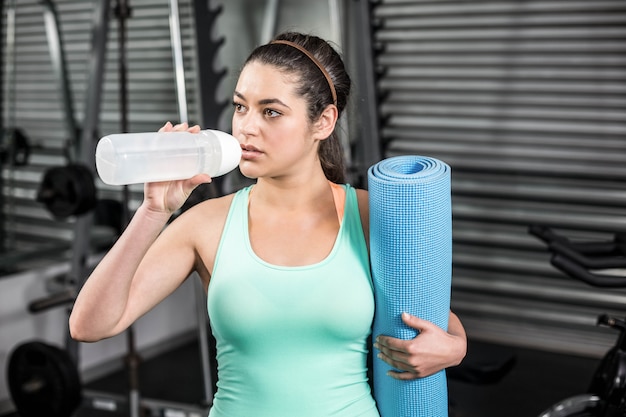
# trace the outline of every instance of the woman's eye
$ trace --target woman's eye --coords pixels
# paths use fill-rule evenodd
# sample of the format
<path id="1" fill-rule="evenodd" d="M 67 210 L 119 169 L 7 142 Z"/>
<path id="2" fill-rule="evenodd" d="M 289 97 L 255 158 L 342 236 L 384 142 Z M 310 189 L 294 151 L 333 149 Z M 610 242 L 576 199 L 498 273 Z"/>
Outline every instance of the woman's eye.
<path id="1" fill-rule="evenodd" d="M 239 113 L 244 111 L 244 106 L 241 104 L 234 102 L 232 104 L 234 108 L 235 112 Z"/>
<path id="2" fill-rule="evenodd" d="M 266 109 L 265 111 L 265 115 L 269 117 L 277 117 L 281 115 L 279 112 L 272 109 Z"/>

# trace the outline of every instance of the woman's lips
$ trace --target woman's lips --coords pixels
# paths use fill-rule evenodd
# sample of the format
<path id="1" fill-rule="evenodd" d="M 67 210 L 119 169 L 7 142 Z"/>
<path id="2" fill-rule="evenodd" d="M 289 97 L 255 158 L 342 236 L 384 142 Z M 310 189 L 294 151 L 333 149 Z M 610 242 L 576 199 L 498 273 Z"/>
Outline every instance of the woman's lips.
<path id="1" fill-rule="evenodd" d="M 242 150 L 242 159 L 252 159 L 257 157 L 261 155 L 262 152 L 257 148 L 251 145 L 243 145 L 241 146 Z"/>

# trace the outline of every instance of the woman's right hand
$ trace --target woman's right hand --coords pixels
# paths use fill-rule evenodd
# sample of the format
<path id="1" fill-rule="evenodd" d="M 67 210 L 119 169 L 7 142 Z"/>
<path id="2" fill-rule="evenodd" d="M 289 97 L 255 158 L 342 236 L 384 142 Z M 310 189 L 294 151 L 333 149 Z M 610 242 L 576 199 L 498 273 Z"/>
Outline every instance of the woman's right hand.
<path id="1" fill-rule="evenodd" d="M 144 200 L 143 204 L 149 211 L 154 213 L 171 215 L 183 205 L 189 196 L 196 187 L 203 183 L 210 183 L 212 180 L 208 174 L 199 174 L 189 179 L 183 180 L 169 181 L 148 183 L 144 184 Z M 198 133 L 200 129 L 199 125 L 190 126 L 186 123 L 182 123 L 177 125 L 173 125 L 168 121 L 158 132 L 186 131 L 192 133 Z"/>

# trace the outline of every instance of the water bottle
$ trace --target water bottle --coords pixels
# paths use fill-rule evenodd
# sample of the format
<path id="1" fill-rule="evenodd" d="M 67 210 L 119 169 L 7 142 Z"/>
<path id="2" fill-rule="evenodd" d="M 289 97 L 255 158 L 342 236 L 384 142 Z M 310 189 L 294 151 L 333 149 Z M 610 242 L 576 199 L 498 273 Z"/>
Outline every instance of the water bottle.
<path id="1" fill-rule="evenodd" d="M 101 138 L 97 144 L 95 158 L 98 175 L 105 184 L 114 185 L 124 185 L 151 182 L 186 179 L 200 173 L 206 173 L 213 177 L 224 175 L 237 167 L 241 158 L 241 148 L 239 142 L 232 135 L 216 130 L 203 130 L 198 133 L 180 132 L 160 132 L 113 134 Z"/>

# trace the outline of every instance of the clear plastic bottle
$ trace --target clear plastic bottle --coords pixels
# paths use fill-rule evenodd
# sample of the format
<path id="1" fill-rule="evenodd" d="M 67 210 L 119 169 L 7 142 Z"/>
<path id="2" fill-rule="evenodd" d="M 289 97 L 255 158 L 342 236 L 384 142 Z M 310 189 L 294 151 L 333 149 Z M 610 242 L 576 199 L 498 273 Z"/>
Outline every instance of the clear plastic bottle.
<path id="1" fill-rule="evenodd" d="M 100 139 L 96 148 L 96 166 L 98 174 L 103 182 L 110 185 L 126 185 L 139 183 L 186 179 L 200 173 L 206 173 L 213 177 L 224 175 L 237 167 L 241 158 L 241 148 L 239 142 L 232 135 L 216 130 L 203 130 L 199 133 L 179 132 L 160 132 L 111 134 Z"/>

